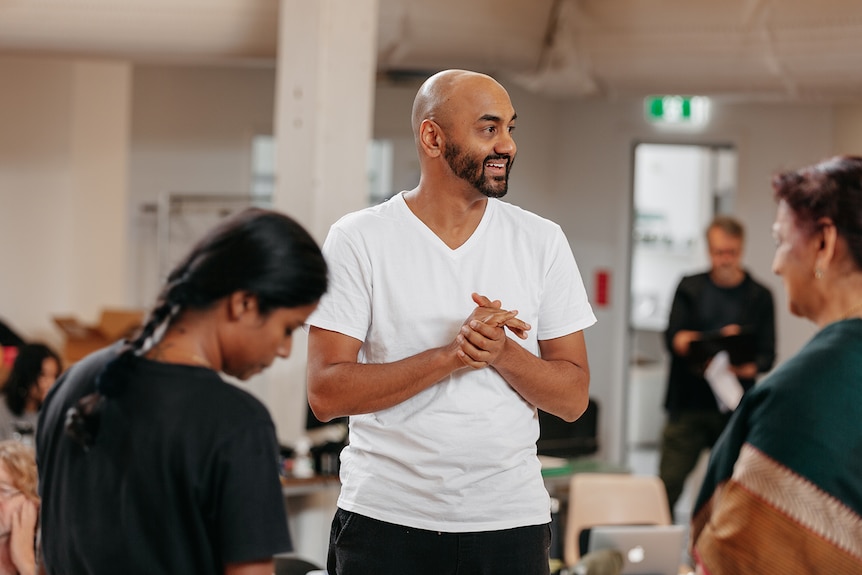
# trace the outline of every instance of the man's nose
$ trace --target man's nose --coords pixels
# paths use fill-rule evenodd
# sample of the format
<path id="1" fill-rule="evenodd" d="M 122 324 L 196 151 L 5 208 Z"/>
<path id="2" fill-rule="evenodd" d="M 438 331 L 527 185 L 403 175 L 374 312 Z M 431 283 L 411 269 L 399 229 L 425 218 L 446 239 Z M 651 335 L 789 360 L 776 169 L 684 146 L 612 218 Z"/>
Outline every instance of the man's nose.
<path id="1" fill-rule="evenodd" d="M 502 155 L 514 156 L 516 149 L 516 145 L 511 133 L 507 131 L 505 131 L 497 141 L 495 147 L 495 152 Z"/>

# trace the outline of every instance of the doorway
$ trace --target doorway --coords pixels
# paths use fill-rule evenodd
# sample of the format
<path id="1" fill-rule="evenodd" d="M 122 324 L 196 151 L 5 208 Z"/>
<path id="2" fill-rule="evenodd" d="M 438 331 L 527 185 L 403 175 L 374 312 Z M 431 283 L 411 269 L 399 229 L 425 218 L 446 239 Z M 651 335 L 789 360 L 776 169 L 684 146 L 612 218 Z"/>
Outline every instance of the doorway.
<path id="1" fill-rule="evenodd" d="M 630 254 L 629 331 L 629 361 L 626 386 L 626 414 L 627 426 L 625 442 L 627 464 L 635 473 L 658 474 L 659 446 L 665 415 L 663 406 L 669 357 L 664 342 L 664 334 L 676 286 L 683 276 L 707 269 L 709 265 L 704 232 L 713 215 L 733 212 L 737 178 L 737 152 L 730 145 L 690 145 L 637 143 L 633 151 L 632 224 Z M 689 505 L 690 496 L 684 492 L 679 504 Z"/>

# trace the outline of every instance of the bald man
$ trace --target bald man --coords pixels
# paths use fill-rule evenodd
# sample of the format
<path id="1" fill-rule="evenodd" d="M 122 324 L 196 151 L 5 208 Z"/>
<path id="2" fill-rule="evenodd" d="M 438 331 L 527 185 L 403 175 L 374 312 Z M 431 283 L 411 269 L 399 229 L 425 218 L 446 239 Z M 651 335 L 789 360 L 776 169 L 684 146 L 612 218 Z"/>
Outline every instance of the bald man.
<path id="1" fill-rule="evenodd" d="M 342 487 L 331 532 L 328 566 L 329 575 L 436 575 L 476 573 L 545 575 L 549 573 L 550 516 L 549 497 L 542 480 L 535 442 L 539 434 L 537 407 L 572 422 L 587 409 L 590 375 L 582 330 L 596 322 L 570 247 L 559 225 L 504 202 L 516 147 L 513 137 L 516 115 L 507 91 L 489 75 L 451 69 L 432 76 L 421 87 L 413 104 L 412 125 L 421 168 L 420 184 L 379 205 L 345 216 L 332 226 L 323 248 L 330 267 L 331 287 L 309 321 L 308 398 L 315 415 L 323 421 L 350 415 L 349 446 L 342 452 Z"/>

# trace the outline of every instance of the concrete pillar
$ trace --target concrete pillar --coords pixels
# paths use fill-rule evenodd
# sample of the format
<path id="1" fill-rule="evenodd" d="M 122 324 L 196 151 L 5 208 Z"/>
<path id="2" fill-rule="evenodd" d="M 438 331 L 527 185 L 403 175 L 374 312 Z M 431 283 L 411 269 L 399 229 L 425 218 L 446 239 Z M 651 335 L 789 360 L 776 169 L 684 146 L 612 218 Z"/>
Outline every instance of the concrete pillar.
<path id="1" fill-rule="evenodd" d="M 70 142 L 71 184 L 74 201 L 68 216 L 74 229 L 68 239 L 69 261 L 74 262 L 72 280 L 66 285 L 74 308 L 87 317 L 94 317 L 105 307 L 124 307 L 129 300 L 128 270 L 133 263 L 128 261 L 129 218 L 127 214 L 128 194 L 128 164 L 130 133 L 132 68 L 128 62 L 79 61 L 74 64 L 71 91 L 71 135 Z"/>
<path id="2" fill-rule="evenodd" d="M 74 315 L 86 322 L 95 321 L 104 306 L 125 306 L 128 282 L 126 278 L 128 221 L 126 217 L 131 65 L 123 62 L 4 56 L 0 61 L 0 78 L 4 78 L 0 92 L 0 279 L 0 301 L 4 301 L 3 318 L 27 340 L 41 340 L 61 350 L 63 336 L 51 319 L 53 315 Z"/>
<path id="3" fill-rule="evenodd" d="M 376 61 L 377 0 L 281 0 L 276 90 L 275 133 L 277 144 L 277 177 L 274 207 L 297 217 L 321 242 L 332 223 L 343 214 L 368 204 L 367 149 L 371 138 Z"/>
<path id="4" fill-rule="evenodd" d="M 376 67 L 377 0 L 281 0 L 274 131 L 276 142 L 276 181 L 273 206 L 299 220 L 321 244 L 331 224 L 344 214 L 364 207 L 369 204 L 367 157 L 371 136 Z M 263 392 L 276 424 L 280 443 L 291 444 L 305 432 L 306 406 L 305 374 L 307 347 L 304 331 L 294 333 L 292 356 L 287 361 L 277 362 L 268 373 Z M 292 503 L 292 528 L 295 550 L 301 556 L 325 564 L 329 526 L 335 510 L 334 496 L 321 499 L 307 498 Z"/>
<path id="5" fill-rule="evenodd" d="M 377 0 L 281 0 L 274 131 L 276 139 L 276 181 L 273 206 L 299 220 L 321 244 L 331 224 L 341 216 L 368 205 L 367 151 L 371 137 L 376 58 Z M 289 445 L 305 431 L 306 408 L 305 373 L 307 346 L 304 331 L 295 332 L 291 358 L 273 366 L 263 390 L 276 423 L 280 441 Z"/>

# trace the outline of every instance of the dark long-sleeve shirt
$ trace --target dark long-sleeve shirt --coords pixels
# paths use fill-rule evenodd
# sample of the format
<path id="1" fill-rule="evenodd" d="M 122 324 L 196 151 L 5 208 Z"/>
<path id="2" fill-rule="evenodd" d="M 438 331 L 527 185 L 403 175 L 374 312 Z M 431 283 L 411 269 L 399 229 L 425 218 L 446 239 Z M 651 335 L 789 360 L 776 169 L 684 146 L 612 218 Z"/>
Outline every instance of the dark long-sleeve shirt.
<path id="1" fill-rule="evenodd" d="M 773 297 L 769 289 L 755 281 L 747 272 L 739 285 L 729 288 L 721 287 L 712 282 L 707 272 L 682 278 L 676 290 L 665 336 L 665 342 L 672 358 L 665 402 L 666 410 L 672 415 L 681 411 L 695 409 L 719 409 L 708 383 L 703 376 L 701 366 L 693 365 L 688 357 L 678 355 L 673 349 L 672 342 L 677 332 L 684 330 L 703 332 L 713 332 L 731 324 L 736 324 L 753 335 L 755 346 L 752 354 L 759 373 L 767 372 L 772 368 L 775 358 L 775 326 Z M 746 390 L 754 385 L 754 379 L 741 379 L 740 383 Z"/>

